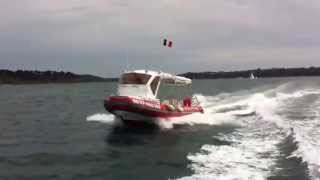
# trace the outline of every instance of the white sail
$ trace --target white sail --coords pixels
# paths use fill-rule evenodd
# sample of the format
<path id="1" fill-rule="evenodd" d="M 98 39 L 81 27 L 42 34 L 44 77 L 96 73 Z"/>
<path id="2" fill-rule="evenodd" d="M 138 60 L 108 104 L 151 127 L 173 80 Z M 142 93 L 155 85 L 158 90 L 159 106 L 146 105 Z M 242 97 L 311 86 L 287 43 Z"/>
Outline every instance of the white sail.
<path id="1" fill-rule="evenodd" d="M 255 75 L 254 77 L 253 73 L 251 73 L 249 78 L 251 79 L 255 79 Z"/>

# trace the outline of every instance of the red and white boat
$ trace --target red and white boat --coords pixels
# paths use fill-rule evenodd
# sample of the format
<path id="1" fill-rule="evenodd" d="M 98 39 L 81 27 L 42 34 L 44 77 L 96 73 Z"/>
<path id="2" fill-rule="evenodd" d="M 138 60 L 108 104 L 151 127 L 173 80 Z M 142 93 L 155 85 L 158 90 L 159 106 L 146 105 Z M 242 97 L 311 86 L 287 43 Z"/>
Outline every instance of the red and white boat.
<path id="1" fill-rule="evenodd" d="M 167 73 L 144 70 L 137 70 L 133 71 L 127 71 L 122 74 L 119 80 L 118 90 L 117 95 L 107 97 L 104 102 L 105 109 L 119 118 L 126 123 L 131 124 L 142 123 L 158 123 L 155 121 L 172 121 L 177 119 L 177 117 L 181 117 L 196 113 L 203 113 L 203 109 L 195 97 L 188 97 L 188 96 L 181 98 L 181 93 L 180 94 L 180 98 L 176 98 L 162 99 L 158 98 L 160 84 L 168 84 L 179 87 L 190 87 L 192 80 L 187 78 L 173 75 Z"/>

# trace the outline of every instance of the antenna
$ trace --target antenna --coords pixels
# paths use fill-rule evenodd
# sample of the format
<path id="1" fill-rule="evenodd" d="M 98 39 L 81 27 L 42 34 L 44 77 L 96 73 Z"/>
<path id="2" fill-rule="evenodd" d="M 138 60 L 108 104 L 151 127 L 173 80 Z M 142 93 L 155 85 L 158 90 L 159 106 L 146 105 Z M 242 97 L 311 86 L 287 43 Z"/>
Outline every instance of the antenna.
<path id="1" fill-rule="evenodd" d="M 126 48 L 126 55 L 125 59 L 126 63 L 126 68 L 125 66 L 126 69 L 124 70 L 128 71 L 130 67 L 129 62 L 128 52 L 128 48 Z"/>

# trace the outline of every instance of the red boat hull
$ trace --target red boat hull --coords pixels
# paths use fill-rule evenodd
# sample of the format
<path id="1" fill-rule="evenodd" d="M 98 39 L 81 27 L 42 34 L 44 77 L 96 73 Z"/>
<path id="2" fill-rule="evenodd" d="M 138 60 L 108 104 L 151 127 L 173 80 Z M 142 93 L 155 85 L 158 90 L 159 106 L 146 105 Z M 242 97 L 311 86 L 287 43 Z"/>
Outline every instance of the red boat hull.
<path id="1" fill-rule="evenodd" d="M 167 108 L 157 100 L 141 98 L 132 97 L 124 96 L 111 96 L 106 98 L 104 102 L 105 109 L 111 113 L 114 114 L 124 121 L 136 121 L 153 122 L 156 120 L 173 120 L 173 118 L 185 116 L 194 113 L 203 113 L 203 110 L 201 106 L 186 106 L 181 109 L 177 110 L 171 110 Z"/>

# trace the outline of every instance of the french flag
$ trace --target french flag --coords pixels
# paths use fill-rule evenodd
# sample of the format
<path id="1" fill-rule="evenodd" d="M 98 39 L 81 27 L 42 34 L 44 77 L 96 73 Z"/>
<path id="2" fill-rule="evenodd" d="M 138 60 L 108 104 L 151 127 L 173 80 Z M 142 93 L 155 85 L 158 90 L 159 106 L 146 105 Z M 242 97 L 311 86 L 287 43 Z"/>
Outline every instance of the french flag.
<path id="1" fill-rule="evenodd" d="M 173 46 L 173 42 L 171 41 L 166 40 L 168 39 L 164 39 L 163 42 L 163 46 L 171 48 Z"/>

